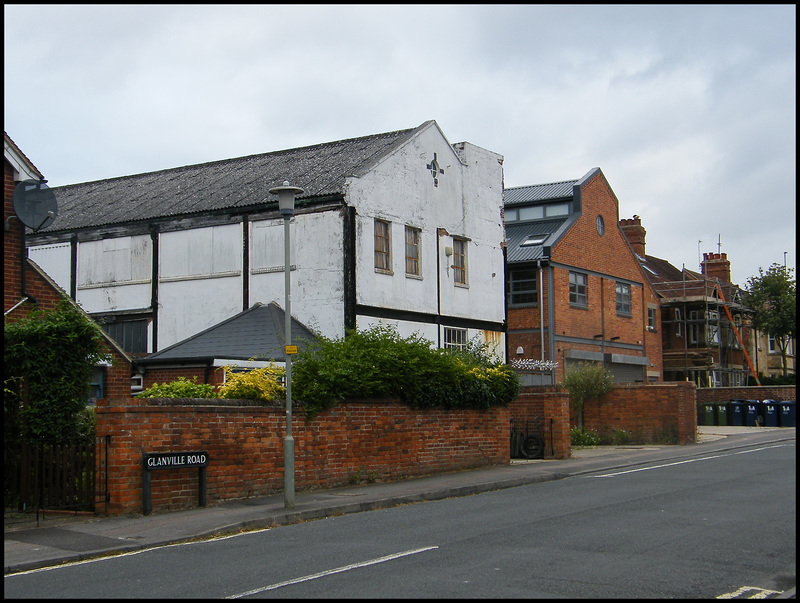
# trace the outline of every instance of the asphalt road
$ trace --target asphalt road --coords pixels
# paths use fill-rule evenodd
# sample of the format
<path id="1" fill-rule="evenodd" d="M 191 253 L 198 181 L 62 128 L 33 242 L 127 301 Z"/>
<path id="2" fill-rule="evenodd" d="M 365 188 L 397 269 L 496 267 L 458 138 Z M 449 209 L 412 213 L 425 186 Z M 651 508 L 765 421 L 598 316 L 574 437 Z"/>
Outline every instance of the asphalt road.
<path id="1" fill-rule="evenodd" d="M 259 598 L 276 597 L 419 598 L 467 597 L 474 598 L 549 597 L 592 598 L 708 598 L 773 597 L 796 584 L 796 478 L 795 441 L 784 441 L 663 461 L 464 497 L 336 517 L 208 541 L 166 547 L 120 556 L 5 576 L 5 598 L 152 598 Z"/>

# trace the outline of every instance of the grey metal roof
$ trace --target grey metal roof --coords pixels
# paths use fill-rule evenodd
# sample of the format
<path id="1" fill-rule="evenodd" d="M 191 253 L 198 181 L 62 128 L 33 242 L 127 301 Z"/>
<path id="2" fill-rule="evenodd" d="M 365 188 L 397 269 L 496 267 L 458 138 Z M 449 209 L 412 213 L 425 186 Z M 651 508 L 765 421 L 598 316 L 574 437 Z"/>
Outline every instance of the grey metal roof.
<path id="1" fill-rule="evenodd" d="M 224 321 L 173 345 L 137 361 L 140 365 L 183 363 L 206 363 L 214 359 L 285 361 L 284 347 L 285 343 L 285 314 L 283 309 L 274 302 L 267 305 L 259 303 L 244 311 Z M 317 338 L 306 326 L 292 318 L 292 344 L 302 346 L 304 342 L 312 341 Z"/>
<path id="2" fill-rule="evenodd" d="M 506 188 L 504 192 L 504 202 L 505 206 L 515 205 L 532 202 L 568 198 L 573 198 L 573 186 L 579 182 L 579 180 L 569 180 L 567 181 L 517 187 Z"/>
<path id="3" fill-rule="evenodd" d="M 52 188 L 58 202 L 58 214 L 54 224 L 38 232 L 46 233 L 151 220 L 157 218 L 230 210 L 242 210 L 263 205 L 267 199 L 277 206 L 277 197 L 267 192 L 287 180 L 305 191 L 297 197 L 298 205 L 334 195 L 342 195 L 346 177 L 360 173 L 406 141 L 416 132 L 433 122 L 429 121 L 414 128 L 292 149 L 91 182 Z"/>
<path id="4" fill-rule="evenodd" d="M 529 237 L 537 235 L 555 235 L 570 216 L 566 216 L 558 219 L 537 221 L 518 224 L 506 225 L 506 238 L 507 260 L 510 263 L 530 261 L 544 258 L 543 246 L 552 244 L 552 236 L 538 245 L 522 245 Z"/>

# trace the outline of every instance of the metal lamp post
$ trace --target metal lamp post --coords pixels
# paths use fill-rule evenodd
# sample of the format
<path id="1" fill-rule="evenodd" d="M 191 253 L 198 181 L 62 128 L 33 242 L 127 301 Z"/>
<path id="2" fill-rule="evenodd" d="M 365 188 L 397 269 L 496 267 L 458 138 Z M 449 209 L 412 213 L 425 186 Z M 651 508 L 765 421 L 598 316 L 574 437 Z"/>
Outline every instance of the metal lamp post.
<path id="1" fill-rule="evenodd" d="M 295 472 L 294 441 L 292 435 L 291 360 L 291 295 L 290 272 L 290 221 L 294 214 L 295 195 L 304 193 L 303 189 L 291 186 L 288 181 L 284 181 L 283 186 L 270 189 L 269 193 L 278 195 L 280 213 L 284 220 L 285 266 L 285 323 L 286 409 L 286 434 L 284 442 L 284 496 L 285 508 L 289 509 L 294 508 L 295 486 Z"/>

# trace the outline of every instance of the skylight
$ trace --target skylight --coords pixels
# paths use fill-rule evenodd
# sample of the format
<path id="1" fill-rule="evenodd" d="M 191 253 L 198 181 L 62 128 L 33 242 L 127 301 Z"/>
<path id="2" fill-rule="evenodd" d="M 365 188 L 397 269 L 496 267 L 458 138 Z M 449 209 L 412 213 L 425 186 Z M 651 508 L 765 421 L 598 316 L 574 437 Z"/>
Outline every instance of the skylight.
<path id="1" fill-rule="evenodd" d="M 528 246 L 541 245 L 549 237 L 549 233 L 544 234 L 534 235 L 527 236 L 529 237 L 519 246 L 524 247 Z"/>

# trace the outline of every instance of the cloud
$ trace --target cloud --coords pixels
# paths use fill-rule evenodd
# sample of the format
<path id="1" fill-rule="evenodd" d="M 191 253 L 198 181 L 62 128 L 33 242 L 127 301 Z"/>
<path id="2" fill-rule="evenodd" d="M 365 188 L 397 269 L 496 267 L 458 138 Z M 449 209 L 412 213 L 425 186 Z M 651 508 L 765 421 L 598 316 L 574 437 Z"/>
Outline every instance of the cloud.
<path id="1" fill-rule="evenodd" d="M 55 186 L 272 151 L 410 127 L 435 118 L 452 143 L 465 140 L 502 154 L 507 187 L 579 178 L 595 166 L 603 169 L 620 201 L 620 217 L 641 216 L 647 232 L 648 253 L 696 269 L 699 239 L 702 251 L 728 251 L 737 283 L 774 261 L 782 263 L 784 250 L 793 266 L 796 248 L 796 6 L 648 5 L 644 6 L 436 5 L 5 5 L 5 129 Z"/>

